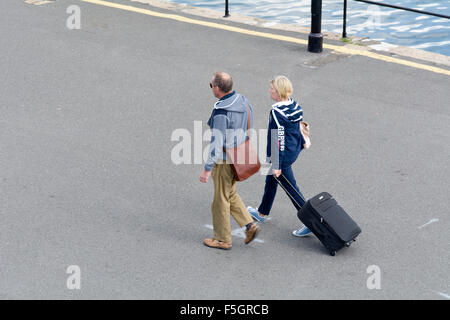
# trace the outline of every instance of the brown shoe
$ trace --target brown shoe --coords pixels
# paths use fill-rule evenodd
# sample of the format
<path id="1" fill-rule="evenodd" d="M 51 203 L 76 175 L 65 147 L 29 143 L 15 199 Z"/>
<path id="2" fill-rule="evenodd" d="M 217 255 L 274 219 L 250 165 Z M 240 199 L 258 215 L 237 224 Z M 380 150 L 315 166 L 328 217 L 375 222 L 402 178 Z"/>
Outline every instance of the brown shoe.
<path id="1" fill-rule="evenodd" d="M 253 223 L 248 230 L 245 231 L 246 235 L 246 238 L 244 242 L 246 244 L 250 243 L 253 239 L 254 240 L 261 230 L 261 228 L 256 225 L 258 224 L 254 223 Z"/>
<path id="2" fill-rule="evenodd" d="M 213 238 L 206 238 L 203 243 L 207 246 L 213 248 L 215 248 L 227 250 L 231 249 L 232 246 L 231 243 L 230 243 L 219 241 Z"/>

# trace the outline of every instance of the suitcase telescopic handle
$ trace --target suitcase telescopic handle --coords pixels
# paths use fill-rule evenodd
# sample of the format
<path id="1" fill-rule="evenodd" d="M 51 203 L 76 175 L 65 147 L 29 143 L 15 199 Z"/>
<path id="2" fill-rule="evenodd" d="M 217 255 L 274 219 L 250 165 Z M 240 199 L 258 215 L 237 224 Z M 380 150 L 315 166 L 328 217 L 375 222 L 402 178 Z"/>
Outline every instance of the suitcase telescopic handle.
<path id="1" fill-rule="evenodd" d="M 321 229 L 324 228 L 320 225 L 322 224 L 315 220 L 312 220 L 311 223 L 312 224 L 311 228 L 314 229 L 315 234 L 319 234 L 321 236 L 325 238 L 329 237 L 330 236 Z M 292 200 L 296 203 L 299 208 L 301 208 L 301 207 L 292 195 L 287 190 L 276 176 L 274 176 L 274 177 L 277 182 L 284 190 Z M 306 204 L 306 201 L 304 197 L 296 190 L 286 177 L 282 174 L 279 176 L 282 176 L 288 183 L 291 187 Z"/>
<path id="2" fill-rule="evenodd" d="M 303 207 L 302 206 L 298 204 L 298 202 L 296 200 L 291 194 L 284 186 L 278 178 L 274 175 L 274 177 L 277 182 L 283 189 L 292 200 L 296 203 L 299 208 Z M 280 177 L 283 177 L 284 179 L 296 193 L 303 201 L 305 203 L 306 203 L 306 199 L 299 193 L 285 176 L 281 173 Z"/>

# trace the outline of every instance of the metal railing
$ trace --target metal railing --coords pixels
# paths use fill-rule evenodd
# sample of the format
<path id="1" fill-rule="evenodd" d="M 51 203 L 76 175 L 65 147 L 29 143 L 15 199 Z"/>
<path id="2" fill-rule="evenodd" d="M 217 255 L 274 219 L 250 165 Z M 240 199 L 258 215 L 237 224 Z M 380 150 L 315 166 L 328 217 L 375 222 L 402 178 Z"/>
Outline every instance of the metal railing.
<path id="1" fill-rule="evenodd" d="M 308 39 L 308 51 L 318 53 L 322 52 L 323 36 L 321 32 L 321 20 L 322 4 L 322 0 L 311 0 L 311 12 L 312 16 L 311 25 L 311 32 Z M 430 12 L 422 10 L 414 9 L 375 1 L 367 0 L 352 0 L 359 2 L 386 7 L 413 12 L 426 15 L 434 16 L 442 18 L 450 19 L 450 16 L 442 14 Z M 343 27 L 342 38 L 347 38 L 347 34 L 346 30 L 347 26 L 347 0 L 344 0 L 343 21 Z M 224 17 L 230 17 L 229 11 L 228 0 L 225 0 L 225 13 Z"/>
<path id="2" fill-rule="evenodd" d="M 392 8 L 407 11 L 428 15 L 434 16 L 442 18 L 450 19 L 450 16 L 445 15 L 421 10 L 409 8 L 404 7 L 395 5 L 373 1 L 365 0 L 352 0 L 355 1 L 375 5 Z M 347 0 L 344 0 L 343 24 L 343 27 L 342 38 L 346 38 L 347 36 L 346 30 L 347 12 Z"/>

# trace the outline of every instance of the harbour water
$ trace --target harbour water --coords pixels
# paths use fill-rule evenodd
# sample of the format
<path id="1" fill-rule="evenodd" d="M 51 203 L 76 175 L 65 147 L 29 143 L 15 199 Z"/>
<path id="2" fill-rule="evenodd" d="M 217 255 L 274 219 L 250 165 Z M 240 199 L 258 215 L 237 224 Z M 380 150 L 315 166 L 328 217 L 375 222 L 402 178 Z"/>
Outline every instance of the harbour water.
<path id="1" fill-rule="evenodd" d="M 450 19 L 441 18 L 422 14 L 384 7 L 348 0 L 347 17 L 347 36 L 365 37 L 394 45 L 406 46 L 442 54 L 450 56 Z M 286 24 L 296 24 L 302 26 L 311 26 L 311 0 L 229 0 L 230 14 L 234 12 L 245 15 L 264 19 L 269 24 L 281 23 Z M 343 17 L 343 0 L 323 0 L 322 15 L 322 30 L 331 32 L 342 33 Z M 379 2 L 442 14 L 450 16 L 450 0 L 376 0 Z M 225 0 L 165 0 L 172 2 L 213 9 L 219 11 L 224 11 Z"/>

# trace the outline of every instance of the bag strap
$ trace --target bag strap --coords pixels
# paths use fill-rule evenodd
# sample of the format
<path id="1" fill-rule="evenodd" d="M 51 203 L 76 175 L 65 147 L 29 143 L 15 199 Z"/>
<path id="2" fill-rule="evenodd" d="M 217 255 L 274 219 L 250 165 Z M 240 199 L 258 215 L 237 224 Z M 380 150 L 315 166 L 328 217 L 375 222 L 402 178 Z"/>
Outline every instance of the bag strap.
<path id="1" fill-rule="evenodd" d="M 247 105 L 247 111 L 248 115 L 247 130 L 251 129 L 250 128 L 250 109 L 248 105 L 248 102 Z"/>
<path id="2" fill-rule="evenodd" d="M 249 140 L 248 132 L 250 128 L 250 109 L 248 103 L 246 103 L 247 111 L 248 115 L 247 122 L 247 129 L 246 136 Z"/>

